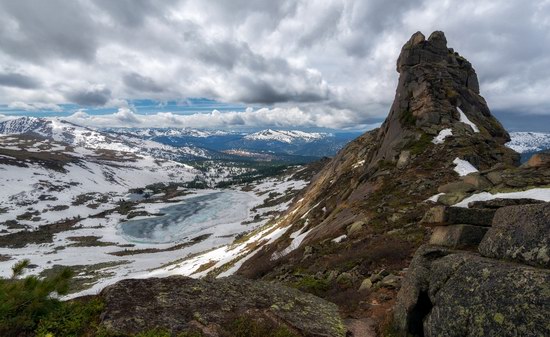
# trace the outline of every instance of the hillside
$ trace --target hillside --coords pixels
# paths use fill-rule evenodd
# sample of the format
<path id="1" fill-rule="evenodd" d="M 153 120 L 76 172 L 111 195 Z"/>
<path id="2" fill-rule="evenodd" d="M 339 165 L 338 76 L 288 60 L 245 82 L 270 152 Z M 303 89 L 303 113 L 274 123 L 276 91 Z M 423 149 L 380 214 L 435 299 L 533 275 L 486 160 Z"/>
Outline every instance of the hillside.
<path id="1" fill-rule="evenodd" d="M 511 138 L 491 112 L 480 93 L 476 74 L 470 63 L 448 46 L 442 32 L 435 32 L 427 39 L 420 33 L 415 33 L 403 47 L 397 63 L 397 70 L 400 75 L 395 98 L 387 118 L 380 128 L 366 133 L 341 150 L 314 179 L 299 200 L 275 226 L 279 231 L 277 237 L 247 257 L 237 273 L 250 278 L 274 279 L 295 285 L 339 304 L 343 312 L 351 316 L 369 317 L 380 323 L 387 318 L 386 310 L 392 307 L 400 280 L 414 252 L 430 236 L 431 229 L 419 223 L 432 202 L 454 205 L 471 195 L 482 192 L 495 199 L 498 191 L 548 185 L 550 181 L 546 171 L 536 168 L 518 169 L 520 155 L 505 146 Z"/>

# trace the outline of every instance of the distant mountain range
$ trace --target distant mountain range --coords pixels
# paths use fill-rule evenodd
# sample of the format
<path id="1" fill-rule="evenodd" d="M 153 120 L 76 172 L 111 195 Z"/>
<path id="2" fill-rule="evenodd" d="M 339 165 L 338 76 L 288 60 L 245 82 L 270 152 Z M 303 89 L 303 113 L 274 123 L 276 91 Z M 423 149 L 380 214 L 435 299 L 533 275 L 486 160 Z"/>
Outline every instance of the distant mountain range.
<path id="1" fill-rule="evenodd" d="M 333 156 L 346 144 L 361 133 L 355 132 L 329 133 L 306 132 L 296 130 L 290 131 L 269 129 L 251 133 L 214 130 L 176 129 L 169 128 L 155 129 L 111 128 L 100 130 L 114 135 L 153 141 L 174 147 L 182 147 L 199 148 L 209 153 L 211 158 L 217 159 L 266 160 L 275 160 L 289 162 L 306 162 L 329 156 Z"/>
<path id="2" fill-rule="evenodd" d="M 522 161 L 527 161 L 532 154 L 544 151 L 550 149 L 550 133 L 528 132 L 514 132 L 510 133 L 511 141 L 505 145 L 521 154 Z"/>

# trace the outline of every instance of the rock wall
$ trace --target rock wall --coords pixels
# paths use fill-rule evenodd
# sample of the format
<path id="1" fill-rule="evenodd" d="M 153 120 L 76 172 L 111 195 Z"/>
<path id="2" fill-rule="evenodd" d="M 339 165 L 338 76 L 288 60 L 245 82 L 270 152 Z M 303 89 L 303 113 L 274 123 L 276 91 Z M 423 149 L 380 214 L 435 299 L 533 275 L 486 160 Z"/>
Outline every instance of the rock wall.
<path id="1" fill-rule="evenodd" d="M 394 323 L 402 335 L 429 336 L 550 336 L 550 272 L 547 253 L 550 248 L 550 202 L 534 205 L 508 206 L 497 209 L 490 229 L 484 237 L 479 247 L 479 252 L 454 250 L 440 245 L 424 245 L 417 251 L 399 293 L 394 315 Z"/>

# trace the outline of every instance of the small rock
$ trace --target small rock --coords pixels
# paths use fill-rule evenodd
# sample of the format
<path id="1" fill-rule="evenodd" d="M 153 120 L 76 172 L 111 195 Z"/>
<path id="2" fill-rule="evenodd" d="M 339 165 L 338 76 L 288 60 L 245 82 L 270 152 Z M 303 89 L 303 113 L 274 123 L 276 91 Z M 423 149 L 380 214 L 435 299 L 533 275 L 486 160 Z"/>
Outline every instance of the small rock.
<path id="1" fill-rule="evenodd" d="M 357 221 L 355 222 L 349 226 L 348 225 L 347 233 L 348 237 L 350 237 L 357 233 L 361 231 L 362 228 L 365 224 L 365 222 L 361 221 Z"/>
<path id="2" fill-rule="evenodd" d="M 456 192 L 454 193 L 447 193 L 443 195 L 438 198 L 438 202 L 449 206 L 453 205 L 461 201 L 467 197 L 467 194 L 462 192 Z"/>
<path id="3" fill-rule="evenodd" d="M 497 209 L 502 207 L 511 206 L 523 205 L 532 204 L 537 204 L 544 203 L 544 201 L 533 199 L 526 198 L 516 199 L 506 199 L 498 198 L 494 199 L 485 201 L 478 201 L 470 202 L 468 205 L 469 208 L 492 209 Z"/>
<path id="4" fill-rule="evenodd" d="M 337 278 L 339 274 L 338 271 L 334 270 L 331 270 L 328 275 L 327 277 L 327 281 L 330 282 L 331 282 Z"/>
<path id="5" fill-rule="evenodd" d="M 365 278 L 361 284 L 359 290 L 359 291 L 366 290 L 370 289 L 373 285 L 373 282 L 369 279 L 371 278 Z"/>
<path id="6" fill-rule="evenodd" d="M 398 169 L 399 168 L 402 168 L 406 166 L 410 161 L 411 154 L 410 151 L 405 150 L 401 152 L 398 160 L 396 165 Z"/>
<path id="7" fill-rule="evenodd" d="M 467 184 L 469 184 L 473 186 L 478 190 L 484 190 L 488 189 L 492 187 L 492 183 L 486 178 L 482 176 L 478 173 L 473 173 L 463 177 L 463 182 Z"/>
<path id="8" fill-rule="evenodd" d="M 486 176 L 487 178 L 492 184 L 497 185 L 502 183 L 503 182 L 502 173 L 501 171 L 491 171 L 493 172 L 489 172 Z"/>
<path id="9" fill-rule="evenodd" d="M 401 277 L 391 274 L 389 274 L 382 279 L 381 284 L 382 287 L 393 288 L 398 288 L 401 282 Z"/>

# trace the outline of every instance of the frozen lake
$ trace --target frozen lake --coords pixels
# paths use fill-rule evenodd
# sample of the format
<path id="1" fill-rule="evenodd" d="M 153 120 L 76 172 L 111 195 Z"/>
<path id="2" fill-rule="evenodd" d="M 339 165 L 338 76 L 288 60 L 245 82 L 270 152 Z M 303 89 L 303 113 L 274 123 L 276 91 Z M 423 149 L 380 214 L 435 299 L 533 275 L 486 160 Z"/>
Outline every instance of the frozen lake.
<path id="1" fill-rule="evenodd" d="M 121 235 L 131 242 L 148 243 L 167 243 L 188 240 L 203 234 L 213 234 L 218 236 L 231 233 L 224 230 L 223 225 L 227 225 L 240 223 L 248 218 L 250 210 L 245 206 L 256 200 L 250 193 L 232 190 L 222 190 L 220 191 L 211 191 L 197 195 L 193 195 L 184 199 L 179 203 L 160 209 L 162 216 L 132 220 L 120 224 Z"/>

